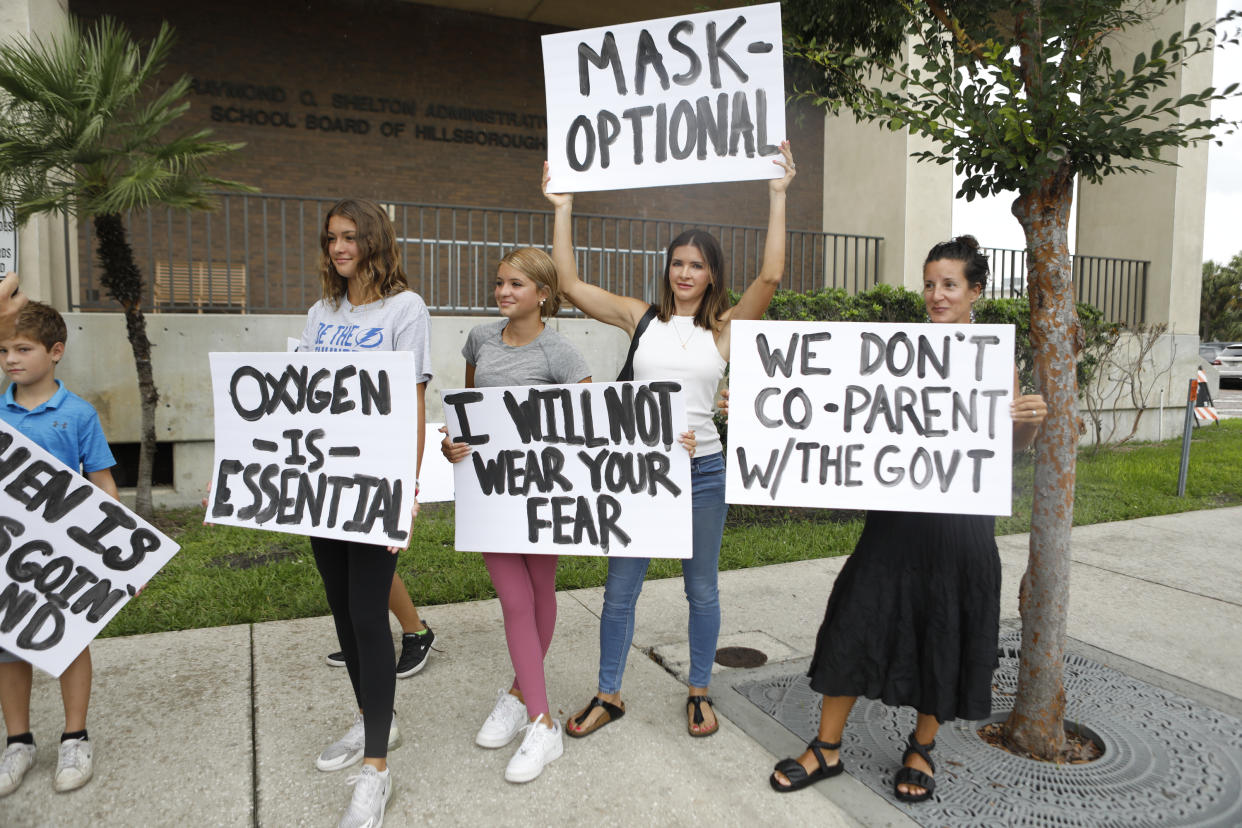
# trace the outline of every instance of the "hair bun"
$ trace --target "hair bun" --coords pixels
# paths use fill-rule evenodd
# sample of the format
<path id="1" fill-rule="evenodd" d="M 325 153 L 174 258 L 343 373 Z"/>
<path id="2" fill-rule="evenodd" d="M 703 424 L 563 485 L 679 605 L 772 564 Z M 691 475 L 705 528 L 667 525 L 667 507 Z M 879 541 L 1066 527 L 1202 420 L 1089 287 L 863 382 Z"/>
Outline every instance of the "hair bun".
<path id="1" fill-rule="evenodd" d="M 978 241 L 974 236 L 967 234 L 956 237 L 952 240 L 968 248 L 972 251 L 977 251 L 980 249 L 980 245 Z"/>

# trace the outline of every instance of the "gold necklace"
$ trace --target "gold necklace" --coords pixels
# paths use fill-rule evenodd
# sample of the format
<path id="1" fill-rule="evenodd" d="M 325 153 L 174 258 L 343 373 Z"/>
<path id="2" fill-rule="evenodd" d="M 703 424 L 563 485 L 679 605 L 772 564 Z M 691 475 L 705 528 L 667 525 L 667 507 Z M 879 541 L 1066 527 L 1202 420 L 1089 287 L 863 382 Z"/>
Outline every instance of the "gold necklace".
<path id="1" fill-rule="evenodd" d="M 692 319 L 691 323 L 691 328 L 688 335 L 683 338 L 681 334 L 680 328 L 676 321 L 678 317 L 673 314 L 670 318 L 676 335 L 680 342 L 682 350 L 687 350 L 689 341 L 693 338 L 694 330 L 694 324 Z"/>

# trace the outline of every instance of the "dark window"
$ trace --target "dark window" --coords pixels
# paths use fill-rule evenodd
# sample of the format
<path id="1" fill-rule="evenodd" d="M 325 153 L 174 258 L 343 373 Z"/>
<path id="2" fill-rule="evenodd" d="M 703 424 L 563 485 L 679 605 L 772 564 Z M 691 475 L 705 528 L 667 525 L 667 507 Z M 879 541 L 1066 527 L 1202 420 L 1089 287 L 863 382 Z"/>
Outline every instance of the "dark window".
<path id="1" fill-rule="evenodd" d="M 117 464 L 112 469 L 112 474 L 116 483 L 119 488 L 130 488 L 136 486 L 140 448 L 140 443 L 111 443 L 110 447 Z M 172 486 L 174 481 L 173 442 L 157 442 L 152 477 L 152 486 Z"/>

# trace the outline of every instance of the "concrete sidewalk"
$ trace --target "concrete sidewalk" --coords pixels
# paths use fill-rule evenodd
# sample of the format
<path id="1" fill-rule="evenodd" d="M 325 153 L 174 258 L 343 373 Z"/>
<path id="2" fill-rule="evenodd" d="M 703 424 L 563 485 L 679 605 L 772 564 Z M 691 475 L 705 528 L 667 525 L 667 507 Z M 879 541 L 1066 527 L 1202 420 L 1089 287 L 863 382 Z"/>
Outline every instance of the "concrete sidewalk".
<path id="1" fill-rule="evenodd" d="M 907 817 L 848 775 L 798 795 L 778 796 L 768 789 L 767 776 L 775 759 L 802 749 L 787 730 L 761 744 L 743 731 L 748 719 L 765 715 L 727 686 L 744 671 L 720 669 L 713 684 L 723 727 L 713 739 L 691 739 L 685 732 L 686 607 L 679 578 L 646 584 L 624 689 L 627 717 L 584 740 L 566 739 L 565 754 L 530 785 L 504 783 L 503 769 L 516 745 L 492 752 L 474 747 L 472 736 L 510 676 L 499 607 L 495 600 L 425 609 L 437 633 L 437 649 L 423 673 L 398 683 L 396 709 L 404 743 L 389 755 L 396 785 L 386 824 L 501 825 L 910 825 Z M 336 646 L 327 617 L 104 640 L 93 646 L 96 679 L 89 724 L 96 748 L 96 778 L 78 793 L 54 795 L 50 781 L 63 719 L 56 682 L 36 671 L 33 729 L 40 745 L 37 763 L 18 792 L 0 801 L 0 826 L 334 825 L 348 801 L 347 770 L 327 775 L 314 769 L 313 757 L 351 723 L 351 700 L 345 671 L 326 667 L 322 657 Z M 1242 507 L 1076 528 L 1069 631 L 1074 648 L 1103 663 L 1236 716 L 1242 715 L 1242 650 L 1235 641 L 1242 624 Z M 808 657 L 828 594 L 843 557 L 722 573 L 722 646 L 737 644 L 762 649 L 772 663 Z M 601 588 L 560 593 L 557 634 L 546 664 L 553 713 L 563 720 L 594 692 Z M 1026 563 L 1027 536 L 1007 536 L 998 540 L 1004 567 L 1003 618 L 1017 617 L 1017 584 Z"/>

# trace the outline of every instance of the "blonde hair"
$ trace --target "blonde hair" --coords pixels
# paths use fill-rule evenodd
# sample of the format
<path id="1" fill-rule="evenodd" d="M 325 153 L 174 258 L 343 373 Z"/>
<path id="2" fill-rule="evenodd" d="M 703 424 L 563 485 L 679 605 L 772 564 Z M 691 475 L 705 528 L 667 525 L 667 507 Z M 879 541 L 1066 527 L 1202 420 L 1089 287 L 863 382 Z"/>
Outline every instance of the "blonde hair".
<path id="1" fill-rule="evenodd" d="M 355 279 L 361 279 L 365 297 L 373 293 L 382 299 L 410 290 L 409 283 L 401 266 L 394 228 L 388 214 L 377 203 L 368 200 L 347 198 L 339 201 L 325 214 L 320 239 L 320 270 L 323 298 L 335 307 L 339 307 L 341 297 L 346 295 L 349 282 L 336 271 L 329 249 L 329 222 L 335 215 L 350 220 L 355 224 L 359 257 Z"/>
<path id="2" fill-rule="evenodd" d="M 540 315 L 544 318 L 549 318 L 557 314 L 561 306 L 558 277 L 554 262 L 546 252 L 537 248 L 528 247 L 514 249 L 502 258 L 499 264 L 511 266 L 535 282 L 537 287 L 547 289 L 548 297 L 540 307 Z"/>

